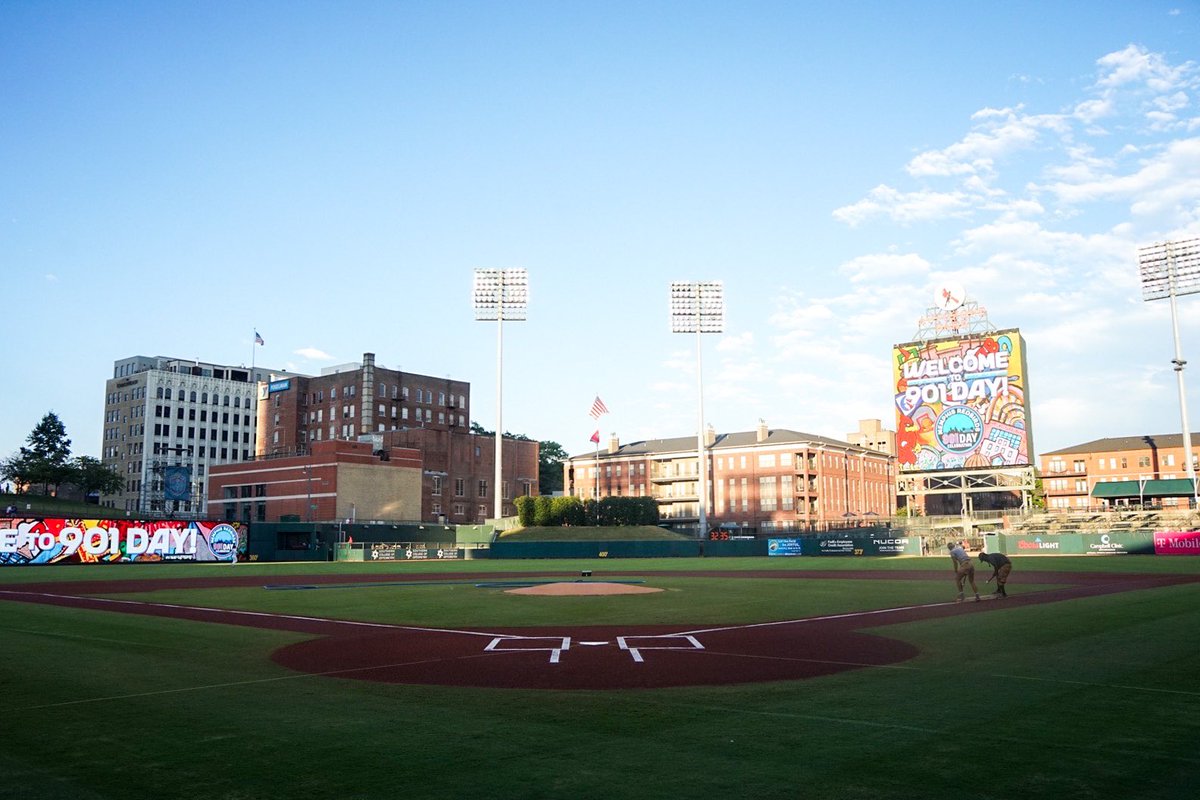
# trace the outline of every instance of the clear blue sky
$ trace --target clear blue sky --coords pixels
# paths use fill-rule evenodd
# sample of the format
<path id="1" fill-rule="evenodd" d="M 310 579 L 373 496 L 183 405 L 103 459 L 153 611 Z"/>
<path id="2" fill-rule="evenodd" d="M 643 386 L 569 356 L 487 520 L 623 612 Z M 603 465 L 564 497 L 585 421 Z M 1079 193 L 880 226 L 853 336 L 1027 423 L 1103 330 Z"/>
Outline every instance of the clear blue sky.
<path id="1" fill-rule="evenodd" d="M 1200 237 L 1200 6 L 1195 2 L 391 2 L 8 2 L 0 4 L 0 266 L 5 294 L 4 388 L 0 395 L 0 457 L 14 453 L 47 410 L 62 417 L 77 454 L 100 455 L 105 381 L 115 359 L 144 354 L 263 365 L 313 374 L 373 351 L 383 366 L 471 381 L 474 421 L 495 427 L 495 324 L 473 321 L 470 291 L 474 267 L 526 267 L 532 284 L 528 322 L 505 325 L 504 428 L 586 453 L 596 426 L 587 411 L 598 394 L 612 411 L 598 426 L 624 441 L 695 434 L 695 338 L 669 333 L 666 295 L 671 280 L 725 280 L 728 330 L 704 339 L 705 416 L 720 431 L 751 430 L 758 422 L 841 438 L 863 417 L 894 425 L 890 346 L 911 339 L 937 285 L 955 279 L 1000 327 L 1020 327 L 1027 339 L 1035 451 L 1043 452 L 1096 438 L 1180 430 L 1168 304 L 1141 302 L 1135 249 L 1162 239 Z M 1193 430 L 1200 424 L 1200 295 L 1180 301 Z"/>

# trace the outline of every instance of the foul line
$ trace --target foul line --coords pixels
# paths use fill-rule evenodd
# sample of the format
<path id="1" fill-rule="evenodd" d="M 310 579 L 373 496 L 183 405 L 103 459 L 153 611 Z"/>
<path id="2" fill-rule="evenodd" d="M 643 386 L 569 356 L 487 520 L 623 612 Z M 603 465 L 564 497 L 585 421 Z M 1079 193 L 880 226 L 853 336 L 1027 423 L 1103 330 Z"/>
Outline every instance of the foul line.
<path id="1" fill-rule="evenodd" d="M 863 611 L 787 620 L 781 620 L 759 623 L 751 623 L 685 631 L 675 635 L 693 635 L 707 633 L 742 630 L 761 627 L 767 627 L 817 622 L 887 614 L 906 611 L 960 605 L 955 602 L 941 602 L 935 603 Z"/>
<path id="2" fill-rule="evenodd" d="M 526 637 L 505 634 L 455 629 L 434 628 L 304 616 L 219 608 L 190 606 L 177 604 L 157 603 L 123 599 L 0 590 L 0 595 L 9 595 L 79 601 L 85 603 L 102 603 L 148 608 L 157 608 L 208 613 L 218 615 L 232 615 L 346 626 L 408 631 L 458 634 L 483 637 L 520 638 Z"/>

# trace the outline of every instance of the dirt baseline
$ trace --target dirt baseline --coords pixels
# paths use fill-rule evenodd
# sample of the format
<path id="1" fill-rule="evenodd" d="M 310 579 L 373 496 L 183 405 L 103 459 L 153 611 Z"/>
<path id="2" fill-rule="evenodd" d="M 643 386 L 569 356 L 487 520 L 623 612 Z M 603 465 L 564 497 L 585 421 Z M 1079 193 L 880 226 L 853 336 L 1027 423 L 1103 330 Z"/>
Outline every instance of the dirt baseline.
<path id="1" fill-rule="evenodd" d="M 941 603 L 802 619 L 702 628 L 683 625 L 575 626 L 481 630 L 440 629 L 159 604 L 153 601 L 153 589 L 263 584 L 262 577 L 233 575 L 215 579 L 160 580 L 41 584 L 0 591 L 1 599 L 297 631 L 315 637 L 277 650 L 271 659 L 290 670 L 330 677 L 392 683 L 557 690 L 652 688 L 804 679 L 855 669 L 899 664 L 919 653 L 910 644 L 859 630 L 884 625 L 970 613 L 991 613 L 1004 608 L 1200 581 L 1200 576 L 1032 573 L 1022 576 L 1022 583 L 1074 584 L 1068 588 L 1034 592 L 991 603 Z M 675 575 L 863 580 L 945 579 L 944 572 L 773 572 L 670 573 Z M 380 583 L 375 575 L 288 576 L 286 585 Z M 100 593 L 145 593 L 145 600 L 129 601 L 87 596 Z M 441 575 L 405 578 L 448 581 L 463 576 Z M 563 583 L 568 586 L 595 587 L 604 581 Z M 528 572 L 502 577 L 530 577 Z"/>

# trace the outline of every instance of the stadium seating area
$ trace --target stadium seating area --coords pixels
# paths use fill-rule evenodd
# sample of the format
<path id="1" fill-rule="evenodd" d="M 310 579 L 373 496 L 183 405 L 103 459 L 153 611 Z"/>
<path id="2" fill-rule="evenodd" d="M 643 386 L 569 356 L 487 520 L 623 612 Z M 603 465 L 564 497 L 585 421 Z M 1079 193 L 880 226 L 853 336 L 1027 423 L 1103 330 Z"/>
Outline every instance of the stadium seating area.
<path id="1" fill-rule="evenodd" d="M 1005 532 L 1029 535 L 1050 535 L 1068 533 L 1093 533 L 1119 531 L 1141 531 L 1194 530 L 1200 527 L 1200 511 L 1188 510 L 1159 509 L 1155 510 L 1122 510 L 1068 513 L 1042 513 L 1010 518 Z"/>

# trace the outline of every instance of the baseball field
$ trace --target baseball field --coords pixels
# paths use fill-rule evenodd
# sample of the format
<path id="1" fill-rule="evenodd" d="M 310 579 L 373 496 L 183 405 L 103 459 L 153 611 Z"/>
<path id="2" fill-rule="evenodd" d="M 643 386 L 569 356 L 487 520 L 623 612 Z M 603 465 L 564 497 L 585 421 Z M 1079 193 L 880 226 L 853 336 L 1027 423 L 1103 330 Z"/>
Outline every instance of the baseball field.
<path id="1" fill-rule="evenodd" d="M 948 558 L 805 558 L 81 566 L 0 568 L 0 798 L 606 798 L 1192 798 L 1200 791 L 1200 558 L 1116 557 L 1016 558 L 1007 599 L 991 599 L 987 568 L 977 574 L 985 601 L 957 603 Z"/>

